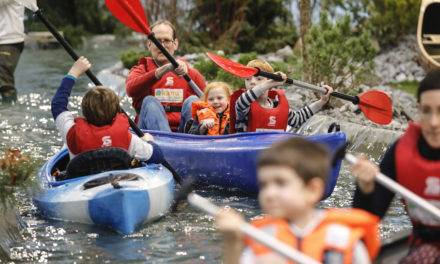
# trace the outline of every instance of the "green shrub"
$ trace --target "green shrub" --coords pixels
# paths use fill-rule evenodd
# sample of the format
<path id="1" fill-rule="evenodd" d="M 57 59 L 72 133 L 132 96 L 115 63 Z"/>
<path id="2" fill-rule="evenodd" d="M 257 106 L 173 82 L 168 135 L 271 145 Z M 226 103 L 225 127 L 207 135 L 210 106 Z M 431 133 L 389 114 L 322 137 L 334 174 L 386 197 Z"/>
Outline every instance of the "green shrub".
<path id="1" fill-rule="evenodd" d="M 130 69 L 137 64 L 141 57 L 151 57 L 151 52 L 147 50 L 137 51 L 131 49 L 127 51 L 125 51 L 120 53 L 119 56 L 125 68 Z"/>
<path id="2" fill-rule="evenodd" d="M 85 36 L 90 36 L 90 32 L 89 34 L 86 30 L 85 31 L 82 25 L 80 26 L 76 26 L 68 25 L 62 28 L 62 29 L 64 36 L 64 37 L 69 43 L 72 47 L 77 47 L 81 45 L 82 45 L 82 37 Z"/>
<path id="3" fill-rule="evenodd" d="M 417 97 L 417 92 L 419 84 L 419 82 L 417 81 L 402 81 L 404 82 L 396 83 L 391 83 L 389 84 L 392 88 L 404 91 L 413 95 L 415 96 L 413 97 Z"/>
<path id="4" fill-rule="evenodd" d="M 370 5 L 371 19 L 371 24 L 373 33 L 377 38 L 381 44 L 394 43 L 402 36 L 416 31 L 421 3 L 421 0 L 373 0 Z"/>
<path id="5" fill-rule="evenodd" d="M 351 87 L 361 82 L 366 73 L 371 72 L 374 68 L 373 59 L 375 55 L 375 50 L 370 40 L 370 34 L 366 31 L 359 33 L 353 32 L 350 23 L 350 17 L 346 16 L 334 25 L 329 21 L 326 13 L 322 13 L 320 23 L 312 26 L 306 38 L 307 44 L 307 50 L 309 61 L 303 65 L 304 71 L 310 79 L 306 81 L 316 84 L 323 82 L 331 86 L 335 89 L 339 89 L 345 92 Z M 347 87 L 347 80 L 351 85 Z"/>

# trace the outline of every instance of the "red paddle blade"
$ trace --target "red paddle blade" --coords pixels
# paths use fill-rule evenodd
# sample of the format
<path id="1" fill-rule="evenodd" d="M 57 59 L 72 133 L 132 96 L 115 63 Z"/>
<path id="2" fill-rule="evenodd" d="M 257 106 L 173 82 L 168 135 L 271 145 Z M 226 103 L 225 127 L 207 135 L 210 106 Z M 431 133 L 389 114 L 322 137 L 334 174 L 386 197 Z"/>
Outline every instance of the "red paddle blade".
<path id="1" fill-rule="evenodd" d="M 239 77 L 245 78 L 253 76 L 258 73 L 258 69 L 252 67 L 248 67 L 243 65 L 236 62 L 231 61 L 227 59 L 213 54 L 206 51 L 206 55 L 217 65 L 226 71 L 230 73 Z"/>
<path id="2" fill-rule="evenodd" d="M 358 98 L 360 99 L 359 106 L 361 110 L 367 118 L 376 123 L 385 125 L 390 123 L 392 120 L 393 114 L 391 101 L 387 94 L 379 91 L 367 91 Z"/>
<path id="3" fill-rule="evenodd" d="M 110 12 L 119 20 L 124 24 L 134 30 L 138 32 L 146 34 L 151 36 L 151 33 L 145 13 L 141 3 L 139 0 L 105 0 L 106 5 Z"/>

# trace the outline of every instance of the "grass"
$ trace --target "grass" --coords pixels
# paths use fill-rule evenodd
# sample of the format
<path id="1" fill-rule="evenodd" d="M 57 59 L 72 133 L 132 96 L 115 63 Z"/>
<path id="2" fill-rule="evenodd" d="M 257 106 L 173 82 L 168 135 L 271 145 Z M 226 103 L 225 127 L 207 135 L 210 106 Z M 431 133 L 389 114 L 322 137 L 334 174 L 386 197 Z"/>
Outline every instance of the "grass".
<path id="1" fill-rule="evenodd" d="M 416 97 L 417 95 L 417 91 L 419 84 L 419 82 L 417 81 L 402 81 L 404 82 L 396 83 L 390 83 L 389 85 L 394 89 L 396 89 L 404 91 L 413 95 Z"/>

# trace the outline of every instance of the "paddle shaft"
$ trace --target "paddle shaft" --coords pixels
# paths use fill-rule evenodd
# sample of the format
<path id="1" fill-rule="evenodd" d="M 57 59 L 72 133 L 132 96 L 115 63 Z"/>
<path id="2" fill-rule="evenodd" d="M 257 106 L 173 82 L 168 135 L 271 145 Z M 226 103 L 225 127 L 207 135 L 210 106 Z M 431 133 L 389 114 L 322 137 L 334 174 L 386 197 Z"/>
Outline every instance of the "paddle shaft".
<path id="1" fill-rule="evenodd" d="M 307 89 L 325 94 L 327 91 L 325 88 L 314 85 L 297 80 L 291 79 L 292 78 L 287 78 L 286 83 L 288 84 L 292 84 L 299 87 Z M 352 96 L 345 94 L 337 92 L 334 92 L 330 95 L 341 99 L 342 99 L 350 101 L 354 104 L 359 104 L 360 100 L 358 96 Z M 276 74 L 263 71 L 259 70 L 256 76 L 261 76 L 278 81 L 282 81 L 282 77 Z"/>
<path id="2" fill-rule="evenodd" d="M 244 221 L 239 227 L 241 232 L 263 245 L 269 248 L 290 260 L 300 263 L 311 264 L 316 264 L 321 263 L 300 252 L 295 250 L 291 247 L 269 235 L 265 233 L 259 229 L 251 225 Z M 211 215 L 215 216 L 219 213 L 220 208 L 205 198 L 198 195 L 191 191 L 187 198 L 190 204 Z"/>
<path id="3" fill-rule="evenodd" d="M 35 13 L 46 26 L 58 41 L 65 49 L 74 60 L 75 61 L 79 59 L 79 57 L 73 49 L 67 42 L 59 33 L 55 28 L 46 18 L 39 8 Z M 121 108 L 122 113 L 127 116 L 130 126 L 136 134 L 138 136 L 143 138 L 144 134 L 139 128 L 136 124 L 128 115 L 125 110 Z M 162 165 L 172 172 L 174 179 L 180 184 L 182 183 L 182 179 L 178 173 L 174 169 L 165 159 L 162 163 Z M 98 86 L 102 85 L 95 75 L 88 69 L 86 72 L 87 75 L 94 84 Z"/>
<path id="4" fill-rule="evenodd" d="M 376 174 L 376 180 L 381 184 L 394 192 L 399 194 L 409 201 L 411 201 L 424 209 L 429 212 L 437 218 L 440 219 L 440 209 L 436 207 L 419 196 L 401 185 L 380 172 Z M 347 153 L 345 157 L 352 165 L 358 162 L 357 158 L 351 154 Z"/>

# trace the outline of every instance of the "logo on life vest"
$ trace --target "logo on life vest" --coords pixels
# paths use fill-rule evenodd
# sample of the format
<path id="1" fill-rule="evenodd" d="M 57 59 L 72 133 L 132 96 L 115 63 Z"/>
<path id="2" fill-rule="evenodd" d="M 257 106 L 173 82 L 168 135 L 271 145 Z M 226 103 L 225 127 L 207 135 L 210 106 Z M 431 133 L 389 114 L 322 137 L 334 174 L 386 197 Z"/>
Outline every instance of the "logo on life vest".
<path id="1" fill-rule="evenodd" d="M 184 90 L 182 89 L 176 89 L 158 88 L 160 89 L 155 89 L 154 96 L 161 102 L 167 102 L 178 103 L 183 102 L 184 94 Z"/>
<path id="2" fill-rule="evenodd" d="M 431 176 L 426 178 L 426 187 L 424 191 L 425 196 L 426 195 L 433 196 L 440 196 L 440 178 L 438 177 Z"/>
<path id="3" fill-rule="evenodd" d="M 111 147 L 112 145 L 112 140 L 110 136 L 106 136 L 102 137 L 102 139 L 103 143 L 101 147 Z"/>
<path id="4" fill-rule="evenodd" d="M 276 116 L 269 116 L 269 121 L 268 126 L 275 126 L 276 124 Z"/>
<path id="5" fill-rule="evenodd" d="M 174 81 L 172 76 L 170 76 L 166 78 L 166 81 L 165 86 L 172 86 L 170 87 L 174 86 Z"/>

